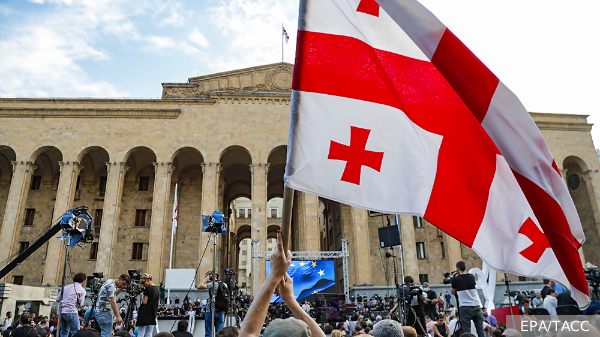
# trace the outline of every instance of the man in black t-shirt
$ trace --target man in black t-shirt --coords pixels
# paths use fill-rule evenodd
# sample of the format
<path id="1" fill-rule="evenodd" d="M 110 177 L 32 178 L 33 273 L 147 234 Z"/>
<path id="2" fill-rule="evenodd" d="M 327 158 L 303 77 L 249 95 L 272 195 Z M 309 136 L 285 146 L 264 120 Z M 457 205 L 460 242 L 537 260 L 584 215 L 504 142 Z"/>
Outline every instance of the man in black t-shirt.
<path id="1" fill-rule="evenodd" d="M 424 314 L 429 316 L 430 318 L 435 319 L 437 316 L 437 311 L 436 309 L 438 300 L 436 292 L 430 289 L 428 282 L 422 282 L 423 290 L 423 295 L 426 297 L 424 303 L 423 307 L 424 311 Z"/>
<path id="2" fill-rule="evenodd" d="M 152 275 L 145 273 L 140 276 L 141 285 L 145 287 L 141 299 L 142 303 L 139 308 L 137 321 L 138 333 L 138 337 L 152 337 L 154 329 L 156 325 L 156 319 L 158 308 L 160 293 L 159 288 L 155 286 L 152 280 Z"/>
<path id="3" fill-rule="evenodd" d="M 483 316 L 481 308 L 482 306 L 476 287 L 476 281 L 474 275 L 466 273 L 466 264 L 462 261 L 460 261 L 456 264 L 458 275 L 453 278 L 451 282 L 452 287 L 451 292 L 456 296 L 458 307 L 461 326 L 464 332 L 471 332 L 471 321 L 474 322 L 477 332 L 478 337 L 486 337 L 483 328 Z"/>

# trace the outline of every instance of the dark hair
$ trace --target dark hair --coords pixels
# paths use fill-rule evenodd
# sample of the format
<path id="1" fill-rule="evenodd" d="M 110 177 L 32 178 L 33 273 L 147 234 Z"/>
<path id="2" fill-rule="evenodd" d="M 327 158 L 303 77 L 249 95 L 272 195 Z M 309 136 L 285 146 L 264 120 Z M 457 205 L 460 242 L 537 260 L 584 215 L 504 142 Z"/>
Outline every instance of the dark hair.
<path id="1" fill-rule="evenodd" d="M 177 327 L 177 331 L 186 331 L 188 327 L 188 320 L 187 320 L 184 319 L 179 321 Z"/>
<path id="2" fill-rule="evenodd" d="M 125 274 L 122 274 L 118 277 L 122 280 L 127 282 L 128 284 L 131 283 L 131 279 L 129 275 Z M 163 336 L 161 337 L 165 337 L 167 336 Z"/>
<path id="3" fill-rule="evenodd" d="M 324 333 L 327 334 L 331 334 L 333 330 L 333 326 L 332 325 L 328 325 L 324 327 Z"/>
<path id="4" fill-rule="evenodd" d="M 523 303 L 529 303 L 531 302 L 527 299 L 523 299 Z"/>
<path id="5" fill-rule="evenodd" d="M 41 327 L 43 328 L 37 328 L 36 331 L 36 335 L 39 336 L 45 337 L 49 335 L 50 333 L 50 329 L 46 327 Z"/>
<path id="6" fill-rule="evenodd" d="M 410 283 L 414 282 L 414 280 L 412 276 L 405 276 L 404 281 L 406 283 Z"/>
<path id="7" fill-rule="evenodd" d="M 466 266 L 465 262 L 461 261 L 459 261 L 456 263 L 456 267 L 461 271 L 465 271 L 466 270 Z"/>
<path id="8" fill-rule="evenodd" d="M 230 327 L 225 327 L 220 330 L 219 331 L 216 335 L 216 337 L 238 337 L 239 335 L 240 329 L 236 327 L 232 326 L 228 326 Z"/>
<path id="9" fill-rule="evenodd" d="M 543 283 L 546 285 L 550 283 L 550 280 L 548 279 L 543 279 Z"/>
<path id="10" fill-rule="evenodd" d="M 372 330 L 368 327 L 365 327 L 364 332 L 366 334 L 367 334 Z"/>
<path id="11" fill-rule="evenodd" d="M 74 275 L 73 280 L 74 282 L 83 283 L 87 278 L 86 274 L 84 273 L 78 273 Z"/>
<path id="12" fill-rule="evenodd" d="M 477 337 L 477 336 L 471 333 L 464 333 L 460 336 L 463 337 Z"/>
<path id="13" fill-rule="evenodd" d="M 549 295 L 556 292 L 556 290 L 552 288 L 551 288 L 547 290 L 547 295 Z"/>
<path id="14" fill-rule="evenodd" d="M 168 332 L 160 332 L 156 334 L 152 337 L 174 337 L 174 335 Z"/>
<path id="15" fill-rule="evenodd" d="M 493 337 L 501 337 L 503 332 L 499 329 L 494 329 L 492 333 Z"/>
<path id="16" fill-rule="evenodd" d="M 368 323 L 366 321 L 362 321 L 361 323 L 361 327 L 363 328 L 364 331 L 364 328 L 368 327 Z"/>
<path id="17" fill-rule="evenodd" d="M 531 315 L 533 315 L 533 310 L 531 309 L 526 309 L 525 311 L 524 309 L 524 314 Z"/>
<path id="18" fill-rule="evenodd" d="M 20 319 L 20 323 L 23 325 L 27 325 L 31 324 L 31 317 L 30 313 L 26 312 L 25 312 L 21 314 Z"/>

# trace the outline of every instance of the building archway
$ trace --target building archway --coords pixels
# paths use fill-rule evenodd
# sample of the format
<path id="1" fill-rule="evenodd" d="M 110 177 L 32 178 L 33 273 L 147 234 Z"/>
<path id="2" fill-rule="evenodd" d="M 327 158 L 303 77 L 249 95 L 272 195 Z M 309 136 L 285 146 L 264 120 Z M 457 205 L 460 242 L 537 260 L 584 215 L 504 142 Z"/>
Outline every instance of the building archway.
<path id="1" fill-rule="evenodd" d="M 169 208 L 167 214 L 171 212 L 175 194 L 175 184 L 178 184 L 178 225 L 174 240 L 173 251 L 173 269 L 181 268 L 195 269 L 198 263 L 201 251 L 205 247 L 200 247 L 202 241 L 200 227 L 201 229 L 200 218 L 202 203 L 203 183 L 203 169 L 204 157 L 197 149 L 190 147 L 185 147 L 176 151 L 173 157 L 173 163 L 174 169 L 171 176 L 170 198 L 168 205 Z M 165 249 L 165 264 L 164 268 L 168 268 L 169 260 L 169 249 Z M 167 235 L 165 239 L 165 247 L 170 247 L 171 236 Z"/>
<path id="2" fill-rule="evenodd" d="M 137 147 L 130 150 L 124 159 L 127 167 L 124 178 L 121 196 L 121 205 L 116 227 L 117 237 L 113 247 L 112 264 L 119 265 L 122 270 L 113 269 L 111 277 L 117 277 L 125 270 L 135 269 L 140 272 L 146 272 L 148 255 L 148 249 L 152 211 L 152 204 L 154 187 L 156 154 L 148 147 Z"/>
<path id="3" fill-rule="evenodd" d="M 96 261 L 98 254 L 100 231 L 102 224 L 102 220 L 104 213 L 104 200 L 106 188 L 108 172 L 106 163 L 111 161 L 108 153 L 103 147 L 94 146 L 85 149 L 78 155 L 78 161 L 80 166 L 79 173 L 75 188 L 74 199 L 74 206 L 86 205 L 94 220 L 93 223 L 95 234 L 94 242 L 88 245 L 89 248 L 82 251 L 78 249 L 73 251 L 70 255 L 74 265 L 77 265 L 79 270 L 91 276 L 95 269 L 95 264 L 88 261 Z"/>
<path id="4" fill-rule="evenodd" d="M 53 213 L 60 175 L 60 164 L 63 160 L 62 152 L 58 148 L 51 146 L 47 146 L 37 149 L 30 158 L 35 166 L 30 181 L 26 186 L 28 190 L 24 210 L 20 218 L 17 222 L 16 231 L 19 235 L 13 244 L 12 253 L 17 253 L 25 249 L 39 234 L 53 223 Z M 46 243 L 16 268 L 12 272 L 12 280 L 7 281 L 17 284 L 40 286 L 43 281 L 44 268 L 40 266 L 39 261 L 45 261 L 48 247 L 48 243 Z"/>
<path id="5" fill-rule="evenodd" d="M 581 158 L 574 156 L 568 156 L 563 162 L 564 173 L 567 186 L 570 194 L 576 207 L 587 241 L 583 244 L 582 248 L 586 262 L 600 263 L 600 236 L 599 229 L 597 225 L 600 221 L 600 213 L 598 209 L 598 203 L 593 190 L 589 167 Z"/>
<path id="6" fill-rule="evenodd" d="M 13 170 L 11 161 L 12 162 L 16 160 L 16 155 L 15 151 L 11 148 L 7 146 L 0 146 L 0 229 L 4 219 L 4 215 L 10 189 L 10 185 L 12 180 Z"/>

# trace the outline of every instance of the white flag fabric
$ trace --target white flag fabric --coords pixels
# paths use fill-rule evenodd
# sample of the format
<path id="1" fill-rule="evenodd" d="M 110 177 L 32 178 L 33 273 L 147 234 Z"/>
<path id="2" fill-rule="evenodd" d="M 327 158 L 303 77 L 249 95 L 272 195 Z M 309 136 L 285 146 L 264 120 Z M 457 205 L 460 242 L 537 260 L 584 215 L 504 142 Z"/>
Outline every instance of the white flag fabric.
<path id="1" fill-rule="evenodd" d="M 177 194 L 178 185 L 176 184 L 175 190 L 174 201 L 172 217 L 172 233 L 175 234 L 176 232 L 177 225 L 178 219 L 178 192 Z"/>
<path id="2" fill-rule="evenodd" d="M 455 36 L 430 12 L 416 0 L 301 0 L 293 87 L 287 164 L 284 178 L 286 186 L 347 204 L 380 212 L 421 216 L 471 248 L 495 270 L 531 277 L 550 278 L 568 286 L 581 308 L 589 304 L 589 291 L 578 252 L 585 239 L 577 212 L 556 164 L 538 128 L 518 98 Z"/>
<path id="3" fill-rule="evenodd" d="M 285 38 L 285 40 L 286 44 L 287 44 L 289 40 L 289 36 L 286 30 L 282 24 L 282 33 Z"/>

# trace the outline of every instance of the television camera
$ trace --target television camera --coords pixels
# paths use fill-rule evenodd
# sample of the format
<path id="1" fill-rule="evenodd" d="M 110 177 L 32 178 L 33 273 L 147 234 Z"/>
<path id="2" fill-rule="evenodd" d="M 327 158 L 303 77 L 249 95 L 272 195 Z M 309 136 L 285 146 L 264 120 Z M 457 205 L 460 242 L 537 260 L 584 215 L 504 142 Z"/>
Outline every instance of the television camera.
<path id="1" fill-rule="evenodd" d="M 90 291 L 90 295 L 88 296 L 94 305 L 98 297 L 99 292 L 105 281 L 104 279 L 103 272 L 94 272 L 93 274 L 93 278 L 91 279 L 89 283 Z"/>
<path id="2" fill-rule="evenodd" d="M 129 270 L 128 273 L 131 279 L 131 281 L 128 286 L 126 292 L 127 292 L 126 299 L 130 298 L 137 299 L 138 296 L 143 292 L 144 288 L 141 284 L 140 281 L 140 275 L 138 271 L 136 270 Z"/>
<path id="3" fill-rule="evenodd" d="M 453 278 L 457 276 L 458 274 L 457 270 L 452 272 L 448 272 L 443 274 L 444 278 L 443 280 L 443 284 L 451 284 Z"/>
<path id="4" fill-rule="evenodd" d="M 586 265 L 585 271 L 586 279 L 591 287 L 593 288 L 593 291 L 596 297 L 596 300 L 600 299 L 599 295 L 600 279 L 600 271 L 598 267 L 588 262 Z"/>
<path id="5" fill-rule="evenodd" d="M 202 216 L 202 232 L 206 232 L 220 234 L 227 234 L 226 229 L 226 223 L 227 219 L 221 211 L 215 211 L 209 216 Z"/>

